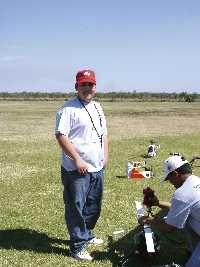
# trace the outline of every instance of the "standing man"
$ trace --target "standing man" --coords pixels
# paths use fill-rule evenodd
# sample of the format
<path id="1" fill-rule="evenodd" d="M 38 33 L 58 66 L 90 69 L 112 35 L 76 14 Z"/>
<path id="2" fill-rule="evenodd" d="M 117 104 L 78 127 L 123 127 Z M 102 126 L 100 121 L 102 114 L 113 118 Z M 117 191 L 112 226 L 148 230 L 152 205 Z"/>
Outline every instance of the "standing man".
<path id="1" fill-rule="evenodd" d="M 80 260 L 87 260 L 91 261 L 93 259 L 86 249 L 86 244 L 98 245 L 102 244 L 103 240 L 94 236 L 92 232 L 100 215 L 103 189 L 103 170 L 106 165 L 108 158 L 108 146 L 106 121 L 100 104 L 92 100 L 96 90 L 96 79 L 94 71 L 88 69 L 77 72 L 75 87 L 78 95 L 73 99 L 65 102 L 63 107 L 57 112 L 55 134 L 62 151 L 61 177 L 64 188 L 63 192 L 65 208 L 65 218 L 70 237 L 70 248 L 72 256 Z"/>
<path id="2" fill-rule="evenodd" d="M 159 207 L 163 209 L 168 207 L 169 211 L 167 217 L 164 221 L 159 221 L 158 219 L 149 217 L 143 217 L 138 220 L 140 224 L 147 223 L 153 226 L 157 227 L 161 230 L 170 232 L 179 229 L 185 229 L 188 241 L 188 244 L 191 256 L 184 267 L 200 267 L 200 178 L 192 174 L 191 164 L 181 156 L 177 156 L 172 156 L 165 160 L 163 169 L 164 173 L 163 181 L 169 180 L 172 185 L 176 188 L 176 190 L 173 195 L 171 203 L 160 201 L 155 197 L 152 201 L 153 205 Z"/>

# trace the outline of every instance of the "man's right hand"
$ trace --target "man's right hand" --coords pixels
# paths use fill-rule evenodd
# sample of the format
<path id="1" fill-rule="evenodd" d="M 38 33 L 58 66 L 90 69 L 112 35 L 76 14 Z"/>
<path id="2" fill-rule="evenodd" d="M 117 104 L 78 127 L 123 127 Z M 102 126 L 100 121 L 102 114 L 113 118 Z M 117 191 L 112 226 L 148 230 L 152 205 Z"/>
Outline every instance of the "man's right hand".
<path id="1" fill-rule="evenodd" d="M 80 174 L 84 174 L 87 173 L 89 167 L 88 166 L 86 162 L 81 159 L 77 159 L 76 161 L 75 159 L 75 163 L 77 170 Z"/>

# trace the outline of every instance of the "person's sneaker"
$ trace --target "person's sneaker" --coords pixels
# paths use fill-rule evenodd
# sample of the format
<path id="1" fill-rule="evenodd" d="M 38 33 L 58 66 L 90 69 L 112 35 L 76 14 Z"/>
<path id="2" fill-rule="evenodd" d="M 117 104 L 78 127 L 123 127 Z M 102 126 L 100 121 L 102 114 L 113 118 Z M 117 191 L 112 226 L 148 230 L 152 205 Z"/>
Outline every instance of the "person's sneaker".
<path id="1" fill-rule="evenodd" d="M 83 248 L 80 252 L 74 253 L 72 252 L 70 253 L 72 257 L 76 258 L 78 260 L 92 261 L 93 260 L 93 256 L 92 258 L 91 255 L 84 249 Z"/>
<path id="2" fill-rule="evenodd" d="M 99 238 L 93 237 L 95 238 L 93 238 L 90 240 L 88 242 L 89 245 L 99 246 L 99 245 L 103 244 L 103 240 Z"/>

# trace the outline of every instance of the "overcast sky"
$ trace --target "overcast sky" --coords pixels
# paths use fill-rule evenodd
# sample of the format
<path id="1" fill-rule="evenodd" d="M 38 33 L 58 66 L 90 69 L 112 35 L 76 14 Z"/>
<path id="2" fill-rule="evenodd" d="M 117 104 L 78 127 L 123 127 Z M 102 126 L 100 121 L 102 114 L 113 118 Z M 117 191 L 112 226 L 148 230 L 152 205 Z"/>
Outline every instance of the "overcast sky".
<path id="1" fill-rule="evenodd" d="M 200 92 L 200 0 L 137 0 L 126 0 L 122 1 L 106 0 L 97 1 L 93 0 L 78 1 L 72 0 L 0 0 L 0 92 L 5 91 L 9 92 L 18 91 L 46 91 L 50 92 L 57 91 L 66 92 L 74 90 L 74 81 L 77 70 L 90 68 L 96 71 L 97 77 L 97 91 L 151 91 L 180 92 L 184 91 L 191 92 Z"/>

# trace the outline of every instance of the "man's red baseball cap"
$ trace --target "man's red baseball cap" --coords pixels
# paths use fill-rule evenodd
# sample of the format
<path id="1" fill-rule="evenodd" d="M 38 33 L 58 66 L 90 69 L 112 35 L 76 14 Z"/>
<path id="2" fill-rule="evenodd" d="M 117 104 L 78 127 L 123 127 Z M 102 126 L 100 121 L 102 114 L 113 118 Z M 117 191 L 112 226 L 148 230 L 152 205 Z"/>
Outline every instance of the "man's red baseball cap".
<path id="1" fill-rule="evenodd" d="M 88 70 L 82 70 L 77 73 L 76 77 L 76 81 L 77 85 L 80 85 L 85 82 L 96 84 L 96 81 L 95 72 L 91 70 L 86 69 Z"/>

